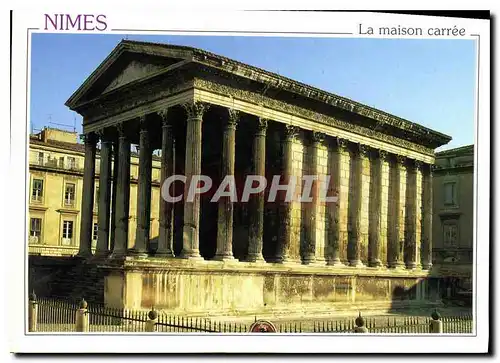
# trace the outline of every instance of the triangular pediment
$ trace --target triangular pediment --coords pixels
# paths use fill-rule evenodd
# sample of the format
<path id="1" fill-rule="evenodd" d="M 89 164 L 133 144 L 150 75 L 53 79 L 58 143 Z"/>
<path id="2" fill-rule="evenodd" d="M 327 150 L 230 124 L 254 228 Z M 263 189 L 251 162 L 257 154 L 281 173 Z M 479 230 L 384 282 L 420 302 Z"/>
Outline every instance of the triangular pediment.
<path id="1" fill-rule="evenodd" d="M 73 109 L 86 102 L 112 91 L 116 90 L 129 84 L 151 76 L 168 69 L 172 66 L 181 62 L 189 61 L 192 57 L 191 52 L 187 50 L 171 48 L 164 46 L 144 45 L 140 43 L 133 43 L 122 41 L 97 68 L 68 100 L 65 105 Z"/>
<path id="2" fill-rule="evenodd" d="M 109 84 L 103 91 L 103 93 L 107 92 L 125 85 L 129 83 L 146 77 L 165 68 L 166 65 L 155 64 L 144 62 L 137 60 L 132 60 Z"/>

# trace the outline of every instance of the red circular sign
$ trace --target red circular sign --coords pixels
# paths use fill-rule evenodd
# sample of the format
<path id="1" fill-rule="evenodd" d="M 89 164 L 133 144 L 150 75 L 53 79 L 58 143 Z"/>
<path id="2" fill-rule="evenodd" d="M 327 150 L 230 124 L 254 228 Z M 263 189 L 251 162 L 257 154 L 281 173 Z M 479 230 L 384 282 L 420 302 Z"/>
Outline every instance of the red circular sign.
<path id="1" fill-rule="evenodd" d="M 276 333 L 276 328 L 270 321 L 264 320 L 259 320 L 255 322 L 250 326 L 250 332 L 265 333 Z"/>

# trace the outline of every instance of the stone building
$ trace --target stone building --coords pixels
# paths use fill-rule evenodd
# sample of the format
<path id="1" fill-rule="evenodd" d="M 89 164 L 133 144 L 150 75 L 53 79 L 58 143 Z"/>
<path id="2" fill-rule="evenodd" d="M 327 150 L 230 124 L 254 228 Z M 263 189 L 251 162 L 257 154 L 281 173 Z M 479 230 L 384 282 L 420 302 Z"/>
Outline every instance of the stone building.
<path id="1" fill-rule="evenodd" d="M 78 133 L 46 127 L 37 134 L 30 135 L 29 162 L 29 204 L 28 239 L 28 251 L 31 255 L 54 256 L 71 256 L 77 254 L 80 242 L 80 227 L 84 154 L 84 145 L 78 142 Z M 135 236 L 136 191 L 137 186 L 138 164 L 137 154 L 133 153 L 131 157 L 131 179 L 130 228 L 129 239 Z M 97 171 L 95 180 L 94 205 L 92 223 L 91 249 L 95 252 L 98 233 L 98 197 L 99 193 L 98 182 L 99 174 Z M 160 195 L 159 184 L 160 171 L 158 158 L 154 157 L 152 173 L 152 204 L 157 206 Z M 153 242 L 158 235 L 158 208 L 153 208 L 151 215 L 151 238 Z M 99 152 L 96 156 L 96 169 L 99 170 L 100 164 Z"/>
<path id="2" fill-rule="evenodd" d="M 474 202 L 474 145 L 469 145 L 436 153 L 436 160 L 434 172 L 434 182 L 433 191 L 434 195 L 433 246 L 433 259 L 440 275 L 444 277 L 459 278 L 456 282 L 454 287 L 471 288 L 470 280 L 472 276 L 473 256 L 473 244 L 474 226 L 473 222 Z"/>
<path id="3" fill-rule="evenodd" d="M 450 137 L 403 119 L 264 70 L 195 48 L 123 40 L 67 101 L 66 105 L 83 116 L 85 155 L 79 256 L 95 262 L 106 273 L 104 299 L 109 306 L 139 309 L 151 308 L 188 313 L 228 314 L 328 311 L 363 306 L 386 308 L 431 300 L 428 279 L 432 262 L 432 166 L 435 160 L 434 149 L 450 141 Z M 338 203 L 323 203 L 316 197 L 306 202 L 268 201 L 268 189 L 245 203 L 235 202 L 226 197 L 213 204 L 206 195 L 197 195 L 192 202 L 181 200 L 175 203 L 159 200 L 159 238 L 157 249 L 150 248 L 151 182 L 152 150 L 161 150 L 161 182 L 175 174 L 186 176 L 184 196 L 188 194 L 189 182 L 196 175 L 210 175 L 218 184 L 225 175 L 234 175 L 237 185 L 249 175 L 261 175 L 270 180 L 278 174 L 282 184 L 305 175 L 331 175 L 330 193 L 338 195 Z M 137 196 L 137 231 L 130 237 L 130 144 L 139 144 L 139 170 Z M 94 255 L 91 250 L 96 146 L 100 141 L 98 241 Z M 116 190 L 111 189 L 112 179 L 116 181 Z M 298 193 L 306 186 L 299 183 Z"/>

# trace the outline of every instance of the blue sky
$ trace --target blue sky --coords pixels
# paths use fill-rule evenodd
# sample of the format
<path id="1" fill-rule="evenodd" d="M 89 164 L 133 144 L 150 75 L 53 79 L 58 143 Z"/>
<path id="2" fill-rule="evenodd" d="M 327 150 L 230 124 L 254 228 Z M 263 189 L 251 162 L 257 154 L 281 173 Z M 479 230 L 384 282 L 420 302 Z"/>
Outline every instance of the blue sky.
<path id="1" fill-rule="evenodd" d="M 76 130 L 81 132 L 81 117 L 67 108 L 64 103 L 79 86 L 122 39 L 140 40 L 194 46 L 249 64 L 271 71 L 407 119 L 451 136 L 454 140 L 438 150 L 474 143 L 475 67 L 476 63 L 475 42 L 471 40 L 366 39 L 356 38 L 251 37 L 209 36 L 162 36 L 66 34 L 33 34 L 31 53 L 31 102 L 30 106 L 32 127 L 38 130 L 44 126 L 60 127 L 54 124 L 65 124 L 71 130 L 76 119 Z"/>

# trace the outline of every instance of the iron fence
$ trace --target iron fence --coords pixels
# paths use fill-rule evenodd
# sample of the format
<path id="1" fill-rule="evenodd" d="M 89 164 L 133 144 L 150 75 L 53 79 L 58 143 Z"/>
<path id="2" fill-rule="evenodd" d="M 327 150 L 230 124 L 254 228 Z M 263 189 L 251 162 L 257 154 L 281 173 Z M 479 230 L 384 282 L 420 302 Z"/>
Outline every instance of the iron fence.
<path id="1" fill-rule="evenodd" d="M 193 332 L 214 333 L 247 333 L 251 324 L 230 322 L 214 321 L 206 318 L 178 316 L 154 311 L 154 316 L 150 315 L 153 311 L 139 311 L 111 308 L 98 303 L 93 303 L 86 306 L 85 314 L 87 315 L 89 332 L 164 332 L 187 333 Z M 36 332 L 75 332 L 77 310 L 81 309 L 81 302 L 59 299 L 37 298 L 36 303 L 37 307 Z M 379 317 L 363 317 L 363 324 L 369 333 L 378 334 L 426 334 L 430 332 L 431 318 L 422 316 L 401 316 Z M 353 318 L 331 320 L 327 319 L 309 321 L 275 322 L 277 333 L 353 333 L 360 322 Z M 471 315 L 441 317 L 443 334 L 469 334 L 473 332 L 473 319 Z"/>

